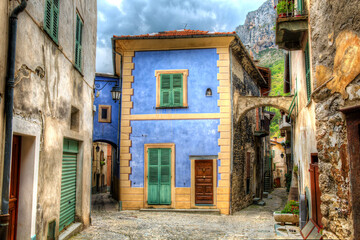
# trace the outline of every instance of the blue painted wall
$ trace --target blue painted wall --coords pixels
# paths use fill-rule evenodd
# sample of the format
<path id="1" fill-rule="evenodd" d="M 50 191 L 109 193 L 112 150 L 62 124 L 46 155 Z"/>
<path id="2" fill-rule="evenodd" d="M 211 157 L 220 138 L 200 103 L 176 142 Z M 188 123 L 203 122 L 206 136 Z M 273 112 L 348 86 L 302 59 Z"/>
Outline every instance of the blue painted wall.
<path id="1" fill-rule="evenodd" d="M 190 155 L 216 155 L 220 152 L 220 148 L 218 145 L 218 138 L 221 136 L 217 129 L 220 122 L 220 120 L 164 120 L 160 121 L 131 121 L 132 133 L 129 138 L 132 140 L 132 146 L 130 151 L 132 155 L 132 161 L 130 161 L 130 165 L 132 168 L 132 174 L 129 176 L 132 183 L 132 187 L 144 187 L 144 144 L 153 143 L 175 143 L 175 153 L 176 151 L 175 161 L 176 170 L 175 183 L 176 187 L 191 187 L 191 162 L 189 158 Z"/>
<path id="2" fill-rule="evenodd" d="M 94 105 L 96 105 L 96 111 L 94 117 L 93 137 L 93 141 L 101 141 L 111 143 L 116 147 L 117 145 L 118 117 L 119 105 L 119 100 L 115 103 L 112 99 L 111 92 L 112 87 L 118 82 L 118 79 L 108 77 L 104 77 L 96 76 L 95 81 L 95 96 Z M 98 123 L 98 115 L 99 105 L 111 105 L 111 123 Z M 102 90 L 96 90 L 100 88 Z"/>
<path id="3" fill-rule="evenodd" d="M 132 99 L 134 105 L 131 114 L 144 114 L 167 113 L 219 113 L 219 108 L 216 103 L 219 98 L 217 91 L 219 84 L 217 77 L 218 69 L 217 65 L 218 55 L 215 49 L 195 49 L 193 50 L 150 51 L 136 52 L 133 61 L 135 67 L 133 71 L 134 81 L 132 85 L 134 92 Z M 184 109 L 155 109 L 156 105 L 156 83 L 155 70 L 165 70 L 168 69 L 189 69 L 188 84 L 188 108 Z M 211 88 L 213 93 L 212 97 L 205 97 L 206 88 Z"/>

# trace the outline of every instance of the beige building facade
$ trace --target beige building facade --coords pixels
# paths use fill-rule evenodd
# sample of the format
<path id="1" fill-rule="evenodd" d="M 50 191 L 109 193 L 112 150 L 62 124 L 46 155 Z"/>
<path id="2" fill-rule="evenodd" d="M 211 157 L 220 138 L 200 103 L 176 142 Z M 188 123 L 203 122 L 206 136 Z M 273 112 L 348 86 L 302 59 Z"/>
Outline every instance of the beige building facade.
<path id="1" fill-rule="evenodd" d="M 287 173 L 286 156 L 285 150 L 281 142 L 281 139 L 274 138 L 272 139 L 271 140 L 271 148 L 272 154 L 271 152 L 273 163 L 273 177 L 274 187 L 285 187 L 286 182 L 285 179 L 285 174 Z"/>
<path id="2" fill-rule="evenodd" d="M 17 174 L 19 190 L 18 197 L 18 211 L 13 215 L 17 217 L 17 223 L 15 228 L 10 229 L 17 239 L 45 239 L 53 236 L 58 238 L 71 223 L 78 222 L 80 227 L 90 225 L 91 156 L 92 144 L 93 112 L 93 87 L 95 72 L 97 6 L 95 1 L 87 2 L 79 0 L 71 1 L 43 0 L 39 1 L 28 1 L 25 11 L 19 15 L 18 20 L 15 73 L 13 135 L 19 142 L 18 153 L 13 152 L 13 160 L 18 162 L 20 169 Z M 0 1 L 0 28 L 4 36 L 0 40 L 0 123 L 1 127 L 0 138 L 0 145 L 4 146 L 5 125 L 4 120 L 4 102 L 5 84 L 8 23 L 11 12 L 19 3 L 15 1 Z M 0 154 L 1 174 L 3 170 L 4 152 L 2 148 Z M 19 158 L 14 160 L 16 153 Z"/>

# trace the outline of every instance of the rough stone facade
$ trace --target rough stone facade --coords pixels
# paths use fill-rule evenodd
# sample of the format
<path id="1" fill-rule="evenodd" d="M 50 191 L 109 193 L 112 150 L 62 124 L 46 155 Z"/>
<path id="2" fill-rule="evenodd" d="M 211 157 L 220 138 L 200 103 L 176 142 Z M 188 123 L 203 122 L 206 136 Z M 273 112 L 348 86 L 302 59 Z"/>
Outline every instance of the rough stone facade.
<path id="1" fill-rule="evenodd" d="M 96 1 L 87 2 L 80 0 L 59 1 L 59 27 L 58 44 L 53 41 L 43 29 L 45 1 L 29 1 L 25 12 L 20 13 L 18 23 L 15 74 L 14 105 L 14 135 L 21 135 L 23 148 L 28 147 L 30 151 L 21 150 L 21 164 L 30 164 L 30 168 L 20 169 L 20 190 L 19 197 L 20 201 L 19 214 L 24 220 L 25 225 L 18 228 L 18 239 L 30 239 L 36 235 L 36 239 L 46 239 L 49 222 L 56 220 L 56 238 L 59 234 L 59 218 L 62 169 L 63 147 L 64 138 L 72 139 L 78 141 L 79 151 L 77 156 L 76 199 L 76 220 L 86 226 L 90 225 L 90 217 L 91 161 L 93 114 L 93 86 L 95 75 L 95 64 L 97 9 Z M 77 12 L 85 22 L 82 32 L 82 71 L 75 69 L 75 46 L 76 16 Z M 0 5 L 0 31 L 7 33 L 2 29 L 7 27 L 9 16 L 13 8 L 18 5 L 18 1 L 3 1 Z M 4 94 L 4 84 L 3 53 L 7 51 L 4 34 L 0 41 L 0 95 Z M 3 100 L 1 97 L 1 106 L 0 125 L 3 126 Z M 1 132 L 0 145 L 3 146 L 3 129 Z M 33 189 L 24 189 L 30 182 Z M 0 150 L 1 162 L 3 162 L 3 152 Z"/>
<path id="2" fill-rule="evenodd" d="M 255 179 L 255 171 L 257 172 L 261 171 L 262 164 L 257 152 L 257 147 L 260 148 L 260 141 L 256 141 L 253 134 L 256 126 L 256 110 L 254 109 L 249 111 L 242 117 L 237 116 L 238 111 L 235 111 L 233 118 L 233 165 L 231 181 L 232 186 L 231 187 L 232 194 L 231 195 L 231 208 L 233 212 L 237 211 L 251 204 L 254 192 L 258 197 L 262 192 L 262 178 L 261 174 L 258 174 L 259 177 Z M 238 99 L 237 96 L 260 96 L 260 89 L 255 82 L 252 81 L 248 74 L 237 61 L 236 62 L 233 55 L 232 76 L 233 99 Z M 250 187 L 248 192 L 246 188 L 247 174 L 246 158 L 248 153 L 250 153 Z"/>
<path id="3" fill-rule="evenodd" d="M 360 34 L 360 6 L 358 1 L 342 1 L 332 0 L 328 1 L 312 0 L 310 7 L 310 19 L 312 50 L 312 67 L 316 74 L 313 96 L 316 103 L 315 109 L 316 115 L 316 130 L 317 149 L 319 153 L 320 171 L 320 189 L 322 193 L 321 211 L 323 215 L 322 222 L 324 226 L 324 234 L 326 238 L 356 239 L 355 230 L 359 235 L 359 227 L 353 222 L 355 207 L 352 194 L 358 187 L 359 181 L 353 182 L 350 174 L 356 174 L 350 164 L 359 164 L 350 162 L 348 147 L 352 145 L 347 138 L 346 116 L 339 110 L 348 106 L 360 106 Z"/>

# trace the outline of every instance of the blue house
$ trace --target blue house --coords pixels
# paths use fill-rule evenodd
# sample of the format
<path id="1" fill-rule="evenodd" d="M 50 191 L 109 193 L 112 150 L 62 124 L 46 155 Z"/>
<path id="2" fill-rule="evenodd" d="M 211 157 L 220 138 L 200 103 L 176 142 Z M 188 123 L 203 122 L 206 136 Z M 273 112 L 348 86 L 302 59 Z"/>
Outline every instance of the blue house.
<path id="1" fill-rule="evenodd" d="M 174 208 L 179 209 L 200 208 L 219 209 L 222 214 L 230 214 L 232 142 L 232 99 L 238 93 L 231 88 L 250 80 L 256 90 L 254 94 L 260 94 L 260 88 L 266 84 L 235 33 L 211 33 L 206 31 L 180 30 L 135 36 L 121 36 L 113 38 L 114 62 L 115 72 L 122 80 L 120 164 L 120 199 L 123 209 L 159 208 Z"/>
<path id="2" fill-rule="evenodd" d="M 93 122 L 93 130 L 94 154 L 96 154 L 96 147 L 99 147 L 99 143 L 106 143 L 111 145 L 112 150 L 111 172 L 106 166 L 100 169 L 105 169 L 104 173 L 111 174 L 111 191 L 112 195 L 115 199 L 119 199 L 119 186 L 120 178 L 118 157 L 117 156 L 119 141 L 120 137 L 119 132 L 120 115 L 119 114 L 120 101 L 115 102 L 112 98 L 111 90 L 115 85 L 119 84 L 119 77 L 112 75 L 100 73 L 96 73 L 94 93 L 95 97 L 94 102 L 94 110 L 95 110 Z M 93 162 L 93 188 L 95 189 L 99 181 L 96 177 L 102 173 L 96 173 L 97 163 Z M 94 162 L 96 159 L 94 155 Z"/>

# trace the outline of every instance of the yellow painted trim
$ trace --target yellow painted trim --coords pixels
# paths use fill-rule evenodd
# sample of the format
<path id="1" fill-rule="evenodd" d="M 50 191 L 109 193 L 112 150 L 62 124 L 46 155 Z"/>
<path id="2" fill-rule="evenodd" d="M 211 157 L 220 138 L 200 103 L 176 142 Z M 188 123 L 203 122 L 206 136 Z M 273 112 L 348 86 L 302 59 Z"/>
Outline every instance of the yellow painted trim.
<path id="1" fill-rule="evenodd" d="M 124 56 L 129 56 L 126 51 L 138 51 L 161 50 L 189 49 L 214 48 L 227 49 L 227 53 L 229 53 L 228 48 L 230 43 L 234 40 L 235 36 L 224 36 L 220 37 L 215 37 L 193 38 L 183 38 L 161 39 L 129 39 L 131 40 L 121 39 L 115 40 L 116 51 L 121 52 L 125 52 Z"/>
<path id="2" fill-rule="evenodd" d="M 155 114 L 131 115 L 123 116 L 122 120 L 128 120 L 132 121 L 141 120 L 179 120 L 208 119 L 220 119 L 222 114 L 218 113 L 205 113 L 203 114 Z"/>
<path id="3" fill-rule="evenodd" d="M 159 143 L 155 144 L 145 144 L 144 147 L 144 200 L 143 198 L 145 208 L 153 207 L 154 208 L 175 208 L 175 204 L 176 200 L 175 195 L 175 144 L 173 143 Z M 171 150 L 171 205 L 148 205 L 147 202 L 148 194 L 147 196 L 148 182 L 148 155 L 147 153 L 149 148 L 170 148 Z"/>
<path id="4" fill-rule="evenodd" d="M 155 70 L 156 84 L 156 107 L 160 107 L 160 75 L 163 74 L 176 74 L 178 73 L 183 75 L 183 107 L 187 107 L 188 106 L 187 95 L 187 79 L 189 74 L 188 69 L 175 69 L 173 70 Z"/>
<path id="5" fill-rule="evenodd" d="M 217 207 L 217 159 L 212 159 L 213 163 L 213 206 L 196 206 L 195 201 L 195 161 L 201 161 L 202 159 L 200 158 L 198 159 L 191 159 L 191 185 L 190 204 L 191 208 L 195 208 L 216 209 Z M 208 160 L 212 160 L 210 159 L 205 159 Z"/>

